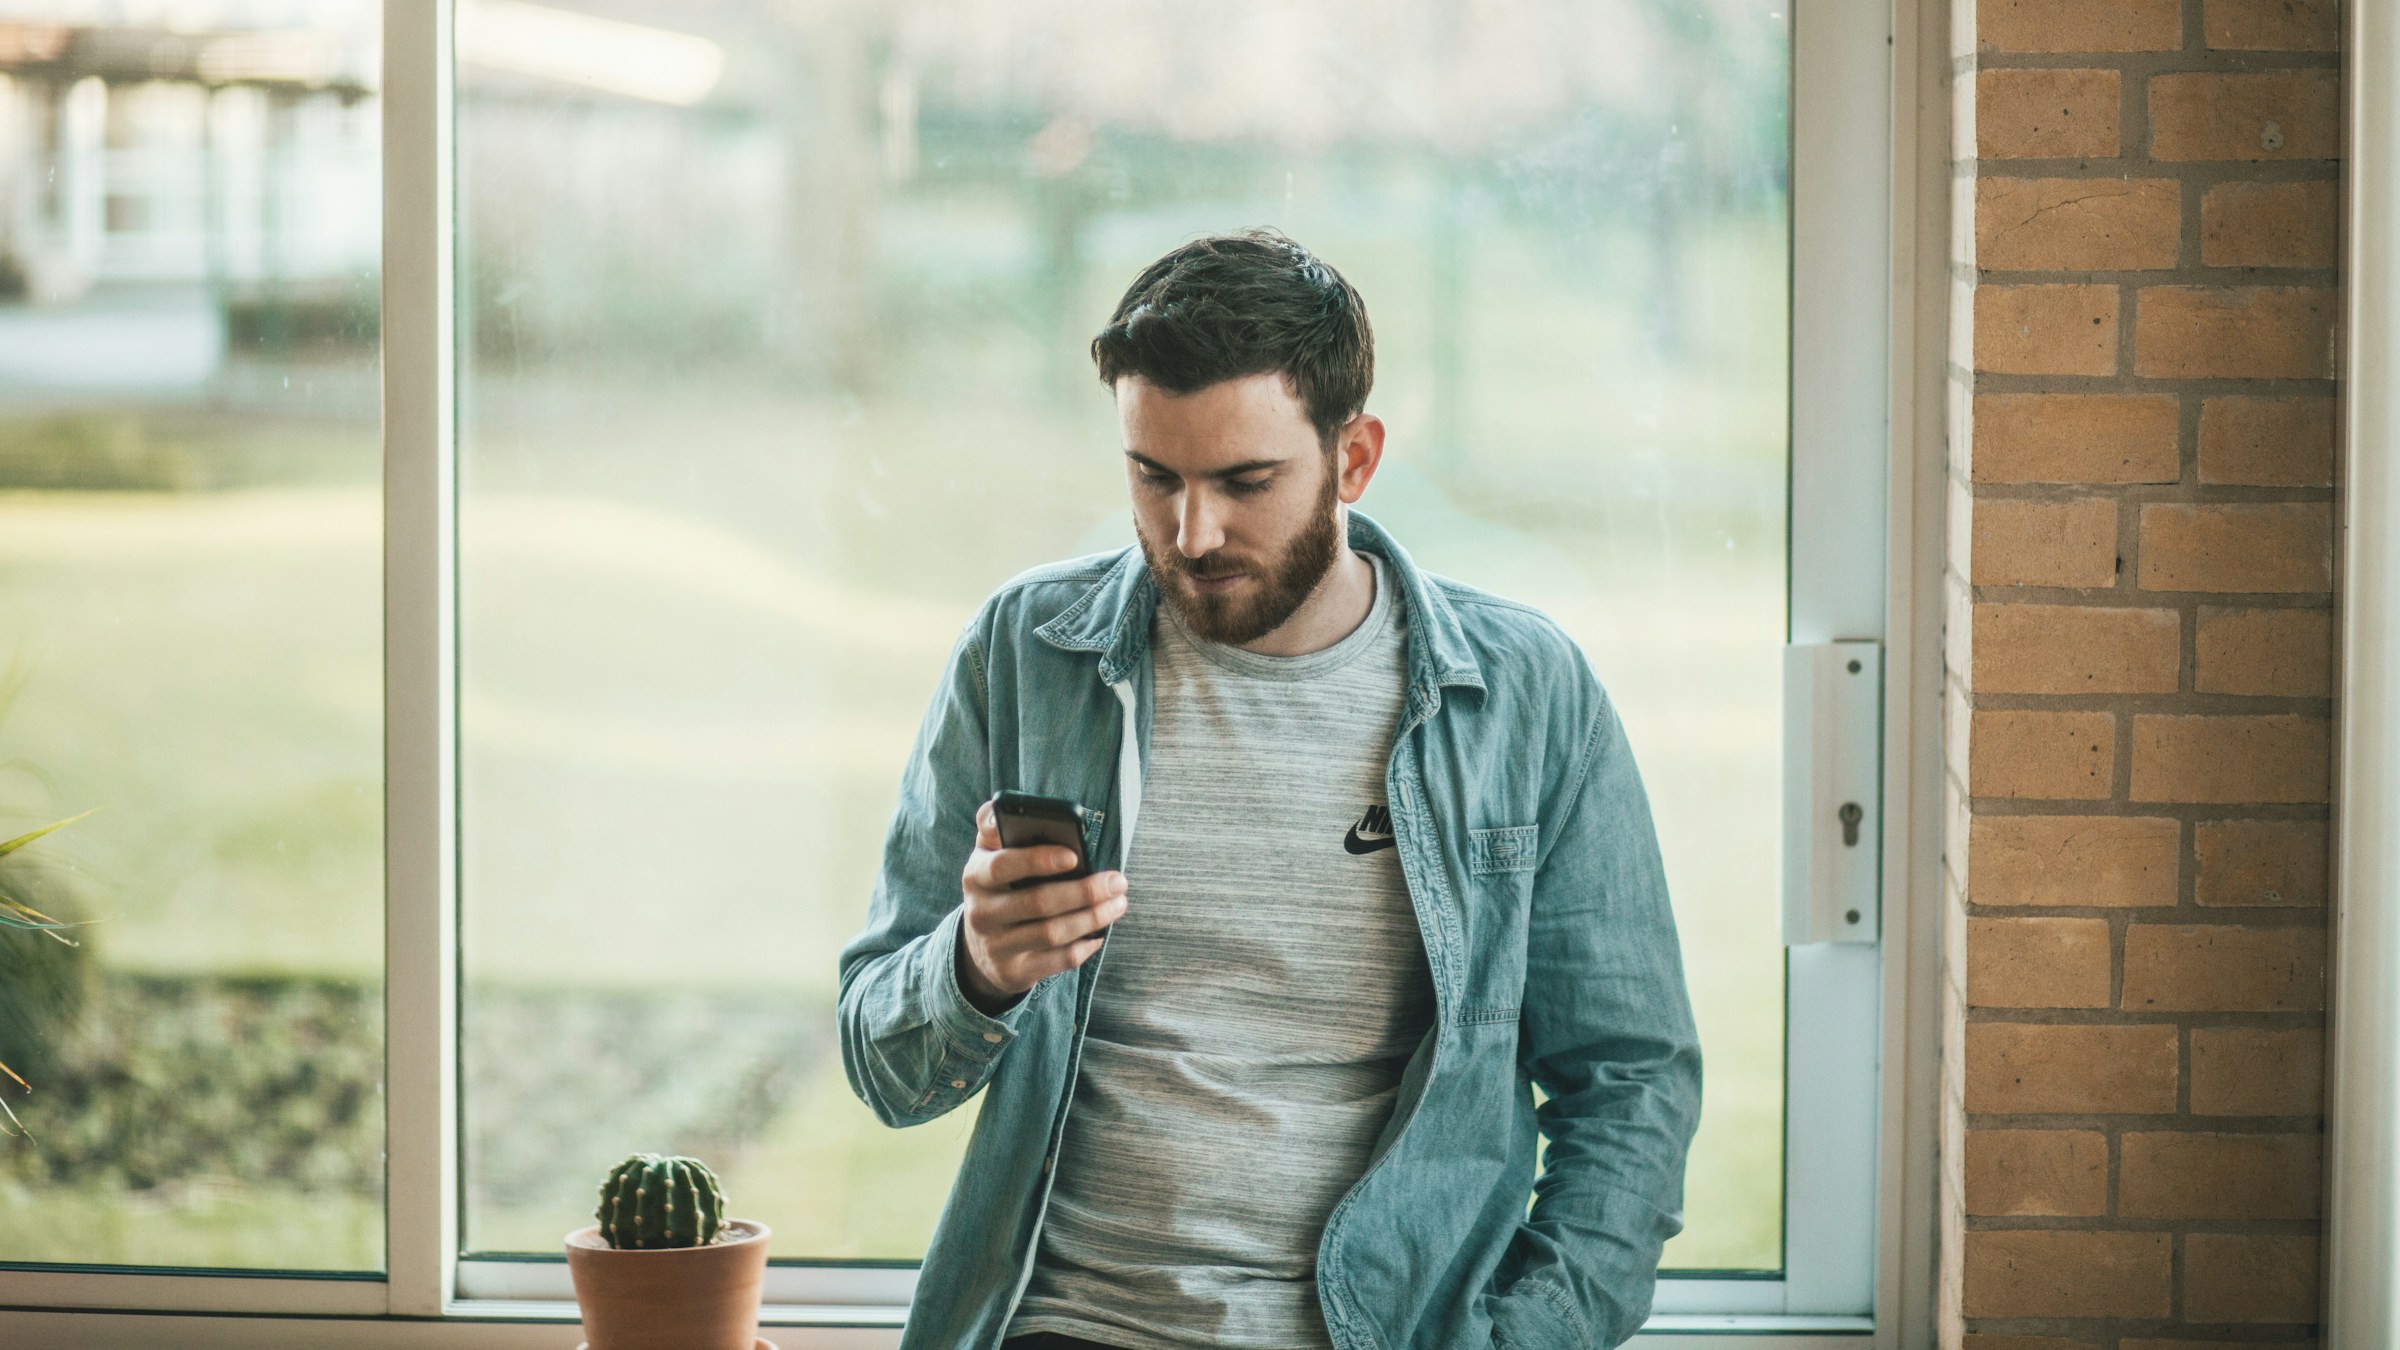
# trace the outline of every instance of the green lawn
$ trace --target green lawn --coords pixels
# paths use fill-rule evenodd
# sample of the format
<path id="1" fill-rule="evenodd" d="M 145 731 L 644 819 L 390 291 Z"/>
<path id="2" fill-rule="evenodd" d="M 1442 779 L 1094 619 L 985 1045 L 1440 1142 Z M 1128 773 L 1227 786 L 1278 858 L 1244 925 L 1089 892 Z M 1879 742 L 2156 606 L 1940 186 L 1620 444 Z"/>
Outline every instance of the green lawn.
<path id="1" fill-rule="evenodd" d="M 845 630 L 867 636 L 821 688 L 717 680 L 707 697 L 652 671 L 667 687 L 649 704 L 613 681 L 639 659 L 512 711 L 506 692 L 470 681 L 468 801 L 510 812 L 506 830 L 468 829 L 467 930 L 479 979 L 687 984 L 699 978 L 788 991 L 809 1016 L 828 1017 L 832 950 L 860 920 L 874 842 L 917 709 L 957 616 L 922 603 L 886 607 L 694 521 L 626 506 L 499 502 L 483 508 L 511 523 L 523 602 L 570 618 L 575 595 L 601 591 L 661 641 L 797 663 Z M 356 490 L 314 489 L 171 496 L 24 493 L 0 499 L 0 586 L 7 617 L 41 659 L 8 734 L 15 754 L 48 770 L 49 793 L 19 787 L 19 820 L 91 804 L 107 808 L 58 842 L 83 875 L 95 947 L 115 967 L 158 972 L 337 970 L 371 978 L 378 953 L 373 496 Z M 1710 1058 L 1707 1109 L 1688 1184 L 1689 1233 L 1669 1251 L 1671 1264 L 1771 1264 L 1775 1247 L 1780 997 L 1768 849 L 1710 842 L 1727 810 L 1771 820 L 1772 709 L 1756 697 L 1728 711 L 1741 689 L 1770 689 L 1773 646 L 1755 638 L 1774 602 L 1720 582 L 1718 592 L 1547 603 L 1584 636 L 1618 697 L 1650 774 L 1684 925 L 1687 964 Z M 790 1097 L 791 1109 L 728 1170 L 791 1254 L 899 1256 L 921 1244 L 963 1143 L 963 1123 L 890 1133 L 854 1103 L 828 1060 Z M 556 1214 L 495 1223 L 493 1246 L 555 1238 Z M 1609 660 L 1612 633 L 1682 631 L 1666 649 Z M 1694 614 L 1728 631 L 1679 679 L 1675 661 L 1697 656 Z M 564 522 L 603 522 L 610 550 L 579 549 Z M 686 563 L 629 578 L 625 559 L 672 556 Z M 889 691 L 854 709 L 828 703 L 881 681 Z M 197 1221 L 175 1228 L 197 1242 L 223 1225 Z M 861 629 L 858 613 L 921 615 Z M 1417 509 L 1395 493 L 1394 528 Z M 501 671 L 532 684 L 562 674 Z M 230 1247 L 207 1264 L 251 1260 Z M 642 838 L 679 841 L 643 855 Z"/>
<path id="2" fill-rule="evenodd" d="M 129 1265 L 206 1266 L 241 1269 L 381 1271 L 384 1265 L 384 1213 L 379 1198 L 348 1193 L 297 1190 L 243 1191 L 197 1185 L 139 1194 L 71 1187 L 32 1187 L 0 1181 L 0 1233 L 10 1234 L 0 1260 L 92 1262 Z"/>
<path id="3" fill-rule="evenodd" d="M 1066 406 L 1015 396 L 1014 334 L 960 389 L 896 382 L 851 399 L 713 367 L 658 380 L 542 366 L 466 382 L 461 505 L 463 942 L 469 989 L 712 991 L 786 1000 L 797 1025 L 829 1024 L 836 949 L 859 925 L 901 762 L 956 629 L 988 590 L 1023 566 L 1128 540 L 1112 419 L 1100 390 Z M 1670 1269 L 1780 1265 L 1783 957 L 1777 934 L 1778 667 L 1783 625 L 1782 231 L 1764 219 L 1691 240 L 1688 351 L 1663 354 L 1613 277 L 1559 278 L 1539 248 L 1495 242 L 1470 311 L 1463 445 L 1437 446 L 1423 279 L 1397 245 L 1333 255 L 1379 306 L 1379 402 L 1393 439 L 1362 508 L 1393 529 L 1423 565 L 1545 607 L 1582 643 L 1622 712 L 1653 798 L 1707 1060 L 1704 1112 Z M 101 806 L 50 853 L 111 968 L 156 973 L 381 976 L 380 501 L 351 445 L 352 472 L 204 492 L 0 491 L 0 663 L 22 653 L 30 680 L 0 734 L 1 828 Z M 914 1257 L 965 1145 L 969 1113 L 912 1131 L 886 1131 L 849 1096 L 830 1054 L 758 1089 L 775 1108 L 718 1154 L 742 1209 L 776 1226 L 778 1256 Z M 96 1260 L 282 1265 L 365 1262 L 354 1195 L 251 1193 L 234 1201 L 87 1193 L 65 1185 L 0 1200 L 61 1216 L 53 1251 Z M 549 1251 L 588 1207 L 588 1183 L 562 1182 L 471 1214 L 477 1246 Z M 670 1062 L 640 1111 L 599 1095 L 588 1114 L 673 1133 L 679 1087 Z M 291 458 L 306 429 L 254 416 Z"/>

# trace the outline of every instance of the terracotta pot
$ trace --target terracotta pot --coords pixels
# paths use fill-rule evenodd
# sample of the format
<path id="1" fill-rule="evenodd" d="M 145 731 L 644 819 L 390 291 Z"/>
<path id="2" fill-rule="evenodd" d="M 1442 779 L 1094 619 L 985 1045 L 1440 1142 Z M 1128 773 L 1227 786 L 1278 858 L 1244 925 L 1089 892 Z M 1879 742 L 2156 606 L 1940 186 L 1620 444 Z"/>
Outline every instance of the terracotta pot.
<path id="1" fill-rule="evenodd" d="M 617 1250 L 606 1246 L 595 1223 L 566 1236 L 565 1249 L 589 1350 L 754 1350 L 761 1290 L 771 1230 L 761 1222 L 733 1219 L 725 1227 L 738 1236 L 702 1247 L 648 1250 Z"/>

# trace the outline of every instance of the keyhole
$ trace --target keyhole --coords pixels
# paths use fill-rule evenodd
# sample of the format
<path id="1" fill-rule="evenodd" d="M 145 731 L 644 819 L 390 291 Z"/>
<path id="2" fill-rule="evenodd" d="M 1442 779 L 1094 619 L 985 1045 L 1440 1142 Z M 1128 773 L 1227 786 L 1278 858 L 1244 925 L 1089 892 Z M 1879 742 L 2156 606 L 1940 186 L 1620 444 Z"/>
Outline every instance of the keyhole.
<path id="1" fill-rule="evenodd" d="M 1843 829 L 1843 840 L 1846 846 L 1856 846 L 1859 841 L 1860 826 L 1863 820 L 1863 809 L 1858 803 L 1850 802 L 1842 805 L 1837 814 Z"/>

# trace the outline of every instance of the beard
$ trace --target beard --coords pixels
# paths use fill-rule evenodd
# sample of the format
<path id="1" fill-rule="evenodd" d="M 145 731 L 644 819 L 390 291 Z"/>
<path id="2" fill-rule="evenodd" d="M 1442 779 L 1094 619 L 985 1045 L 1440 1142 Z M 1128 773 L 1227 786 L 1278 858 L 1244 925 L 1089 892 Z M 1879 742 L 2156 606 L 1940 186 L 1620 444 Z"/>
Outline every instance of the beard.
<path id="1" fill-rule="evenodd" d="M 1165 601 L 1192 635 L 1235 647 L 1259 639 L 1284 624 L 1316 589 L 1332 568 L 1341 540 L 1341 523 L 1334 508 L 1337 492 L 1336 476 L 1328 463 L 1312 516 L 1278 556 L 1259 565 L 1224 559 L 1219 551 L 1198 559 L 1187 558 L 1174 548 L 1157 546 L 1135 518 L 1135 533 Z M 1247 572 L 1255 583 L 1244 594 L 1218 595 L 1196 590 L 1191 579 L 1220 577 Z"/>

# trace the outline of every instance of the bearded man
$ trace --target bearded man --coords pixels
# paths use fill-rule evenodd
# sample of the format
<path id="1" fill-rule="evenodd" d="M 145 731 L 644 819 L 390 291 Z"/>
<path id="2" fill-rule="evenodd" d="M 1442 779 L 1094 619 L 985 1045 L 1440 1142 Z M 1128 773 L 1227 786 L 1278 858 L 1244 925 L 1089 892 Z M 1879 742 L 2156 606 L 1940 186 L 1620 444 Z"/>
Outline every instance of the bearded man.
<path id="1" fill-rule="evenodd" d="M 960 634 L 905 771 L 865 929 L 840 954 L 839 1030 L 850 1086 L 889 1125 L 921 1124 L 985 1094 L 970 1145 L 925 1258 L 902 1340 L 903 1350 L 1181 1350 L 1185 1347 L 1578 1350 L 1620 1344 L 1648 1317 L 1662 1244 L 1681 1229 L 1683 1169 L 1700 1108 L 1701 1060 L 1649 808 L 1618 717 L 1578 645 L 1539 610 L 1418 569 L 1391 534 L 1354 509 L 1380 465 L 1386 430 L 1368 411 L 1373 339 L 1362 298 L 1334 269 L 1284 236 L 1257 230 L 1177 247 L 1134 279 L 1091 352 L 1118 409 L 1137 546 L 1033 569 L 998 589 Z M 1007 788 L 1083 804 L 1091 876 L 1050 881 L 1075 861 L 1064 847 L 1002 848 L 990 799 Z"/>

